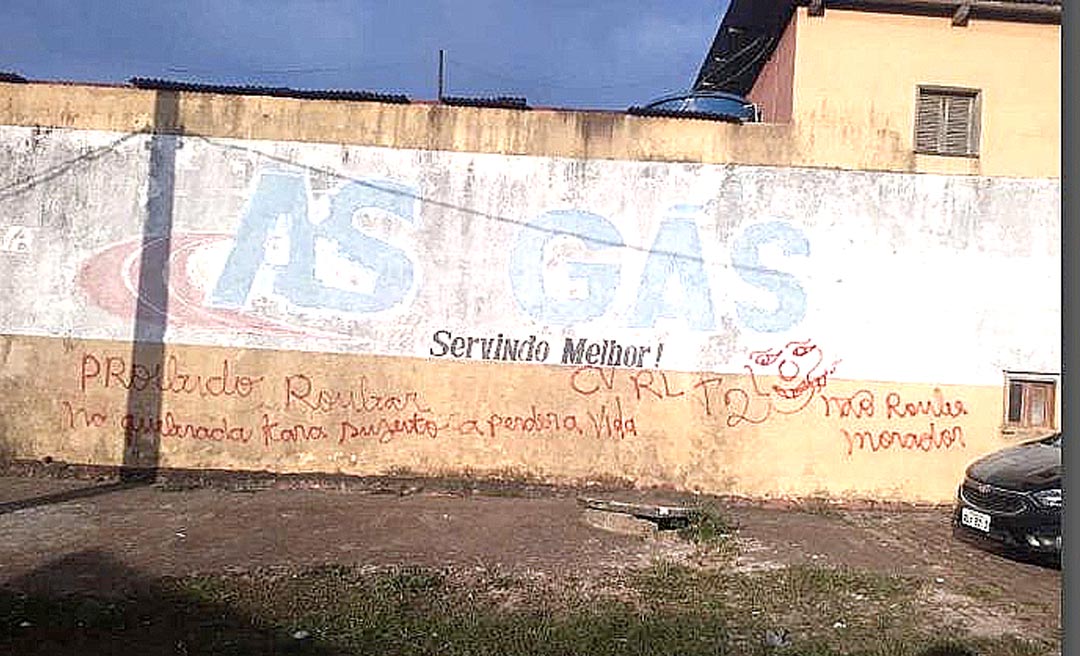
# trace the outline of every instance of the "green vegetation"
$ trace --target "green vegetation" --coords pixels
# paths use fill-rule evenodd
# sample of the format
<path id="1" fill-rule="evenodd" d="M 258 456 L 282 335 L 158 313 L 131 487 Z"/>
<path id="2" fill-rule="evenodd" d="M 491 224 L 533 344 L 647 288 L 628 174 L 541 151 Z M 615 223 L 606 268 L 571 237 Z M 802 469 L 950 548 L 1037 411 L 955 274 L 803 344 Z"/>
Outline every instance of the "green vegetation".
<path id="1" fill-rule="evenodd" d="M 125 599 L 47 598 L 0 592 L 0 653 L 89 655 L 101 653 L 234 654 L 692 654 L 924 656 L 1032 656 L 1054 652 L 1058 646 L 1013 639 L 974 639 L 948 624 L 949 618 L 919 604 L 919 581 L 847 569 L 801 566 L 745 574 L 723 569 L 706 570 L 662 561 L 642 570 L 607 576 L 567 573 L 565 578 L 515 576 L 483 569 L 437 570 L 415 567 L 383 569 L 334 566 L 295 571 L 258 570 L 244 574 L 171 579 L 148 585 L 145 590 Z"/>
<path id="2" fill-rule="evenodd" d="M 694 543 L 705 552 L 723 555 L 734 555 L 734 535 L 737 528 L 735 524 L 723 514 L 719 506 L 711 503 L 703 503 L 694 509 L 688 525 L 678 531 L 680 536 L 689 541 Z"/>

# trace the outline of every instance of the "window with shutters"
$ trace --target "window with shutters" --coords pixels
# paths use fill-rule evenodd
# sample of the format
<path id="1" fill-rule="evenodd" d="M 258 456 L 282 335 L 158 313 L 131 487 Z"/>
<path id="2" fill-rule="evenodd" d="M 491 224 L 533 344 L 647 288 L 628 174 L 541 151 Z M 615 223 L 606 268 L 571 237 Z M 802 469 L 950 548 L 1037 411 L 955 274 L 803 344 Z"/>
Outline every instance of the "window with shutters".
<path id="1" fill-rule="evenodd" d="M 973 157 L 978 155 L 979 145 L 979 133 L 980 95 L 978 90 L 920 86 L 917 93 L 915 125 L 915 151 L 924 154 Z"/>
<path id="2" fill-rule="evenodd" d="M 1056 381 L 1052 375 L 1025 374 L 1006 372 L 1006 413 L 1005 422 L 1006 426 L 1016 428 L 1041 428 L 1050 429 L 1054 428 L 1055 412 Z"/>

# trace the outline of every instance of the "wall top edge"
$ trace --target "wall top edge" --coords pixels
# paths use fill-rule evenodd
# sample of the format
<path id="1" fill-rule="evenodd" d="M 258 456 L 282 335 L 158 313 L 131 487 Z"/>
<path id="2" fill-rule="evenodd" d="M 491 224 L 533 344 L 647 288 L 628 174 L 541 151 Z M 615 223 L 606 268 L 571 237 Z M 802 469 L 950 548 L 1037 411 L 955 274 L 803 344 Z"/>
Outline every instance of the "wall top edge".
<path id="1" fill-rule="evenodd" d="M 572 159 L 616 160 L 818 168 L 846 170 L 1059 179 L 1060 175 L 1053 162 L 1036 170 L 994 167 L 981 163 L 963 170 L 947 167 L 954 162 L 925 163 L 925 158 L 903 147 L 897 137 L 884 138 L 880 130 L 863 130 L 863 135 L 851 135 L 852 127 L 840 124 L 760 123 L 739 124 L 701 119 L 639 116 L 620 111 L 543 108 L 517 109 L 447 105 L 417 100 L 406 104 L 363 100 L 319 99 L 181 91 L 162 91 L 118 85 L 31 81 L 27 82 L 0 82 L 0 125 L 127 132 L 170 132 L 209 137 L 376 146 L 405 149 L 564 157 Z"/>

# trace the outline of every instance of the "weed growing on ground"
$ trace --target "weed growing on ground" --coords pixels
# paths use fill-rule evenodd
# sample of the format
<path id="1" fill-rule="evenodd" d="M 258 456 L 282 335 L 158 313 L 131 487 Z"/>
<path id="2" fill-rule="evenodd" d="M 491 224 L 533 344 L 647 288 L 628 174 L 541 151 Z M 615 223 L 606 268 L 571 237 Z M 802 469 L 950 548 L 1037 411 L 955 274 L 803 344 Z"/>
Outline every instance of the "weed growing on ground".
<path id="1" fill-rule="evenodd" d="M 679 536 L 695 544 L 704 551 L 714 554 L 734 556 L 735 534 L 737 527 L 722 511 L 720 507 L 712 503 L 703 503 L 692 510 L 687 525 L 679 530 Z"/>

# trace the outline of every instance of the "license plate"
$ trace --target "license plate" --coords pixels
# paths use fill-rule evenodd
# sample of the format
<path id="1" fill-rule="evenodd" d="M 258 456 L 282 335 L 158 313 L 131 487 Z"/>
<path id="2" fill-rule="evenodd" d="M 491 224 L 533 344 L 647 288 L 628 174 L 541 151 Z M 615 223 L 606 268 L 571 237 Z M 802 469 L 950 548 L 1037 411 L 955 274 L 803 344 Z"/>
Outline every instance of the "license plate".
<path id="1" fill-rule="evenodd" d="M 961 508 L 961 523 L 965 525 L 987 533 L 990 531 L 990 523 L 991 517 L 987 514 L 983 513 L 967 508 Z"/>

